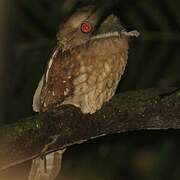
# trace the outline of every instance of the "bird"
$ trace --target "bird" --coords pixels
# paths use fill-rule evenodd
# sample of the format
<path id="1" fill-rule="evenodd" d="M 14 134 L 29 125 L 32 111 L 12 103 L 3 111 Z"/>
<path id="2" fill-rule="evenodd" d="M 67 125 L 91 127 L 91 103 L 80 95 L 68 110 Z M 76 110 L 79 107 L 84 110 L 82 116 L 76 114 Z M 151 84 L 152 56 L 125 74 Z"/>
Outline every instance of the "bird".
<path id="1" fill-rule="evenodd" d="M 104 103 L 110 100 L 115 93 L 118 84 L 125 70 L 128 58 L 129 40 L 129 36 L 137 36 L 139 35 L 137 31 L 133 31 L 127 32 L 122 26 L 117 16 L 113 14 L 110 14 L 106 16 L 101 16 L 98 9 L 93 5 L 79 8 L 63 23 L 59 27 L 57 35 L 57 45 L 47 65 L 45 72 L 42 77 L 35 92 L 33 99 L 33 110 L 37 112 L 46 112 L 56 104 L 63 105 L 70 104 L 79 108 L 84 113 L 94 113 L 100 109 Z M 46 155 L 46 168 L 44 168 L 44 162 L 40 157 L 33 160 L 31 169 L 30 171 L 29 180 L 52 180 L 56 178 L 61 168 L 62 155 L 65 150 L 60 150 Z"/>

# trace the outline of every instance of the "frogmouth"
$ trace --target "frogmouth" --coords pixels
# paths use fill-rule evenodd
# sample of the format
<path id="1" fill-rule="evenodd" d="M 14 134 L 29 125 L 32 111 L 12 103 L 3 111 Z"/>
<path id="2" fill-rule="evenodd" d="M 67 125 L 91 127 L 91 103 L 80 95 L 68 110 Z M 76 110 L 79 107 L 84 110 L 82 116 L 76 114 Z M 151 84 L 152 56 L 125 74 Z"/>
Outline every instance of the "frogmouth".
<path id="1" fill-rule="evenodd" d="M 121 25 L 118 18 L 115 15 L 111 14 L 107 16 L 102 16 L 98 9 L 93 6 L 88 6 L 79 9 L 70 16 L 64 23 L 60 25 L 57 35 L 57 45 L 51 58 L 48 63 L 47 68 L 39 83 L 38 87 L 35 93 L 33 101 L 33 109 L 37 112 L 45 112 L 55 104 L 62 105 L 67 104 L 71 104 L 80 108 L 83 113 L 93 113 L 100 109 L 104 103 L 108 101 L 114 94 L 118 84 L 124 72 L 128 56 L 128 42 L 129 36 L 138 36 L 138 32 L 136 31 L 127 32 Z M 46 160 L 46 169 L 45 171 L 43 159 L 39 158 L 33 160 L 31 171 L 29 176 L 29 180 L 38 180 L 42 179 L 53 180 L 58 174 L 61 167 L 62 150 L 47 155 Z"/>

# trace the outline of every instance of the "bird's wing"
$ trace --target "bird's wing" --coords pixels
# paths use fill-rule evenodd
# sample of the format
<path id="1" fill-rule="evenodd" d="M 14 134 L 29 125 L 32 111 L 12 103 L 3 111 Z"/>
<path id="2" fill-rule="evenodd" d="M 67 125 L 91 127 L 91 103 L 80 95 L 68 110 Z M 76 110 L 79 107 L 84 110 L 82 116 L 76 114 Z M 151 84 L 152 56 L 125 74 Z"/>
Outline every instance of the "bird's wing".
<path id="1" fill-rule="evenodd" d="M 33 106 L 32 104 L 33 108 L 33 111 L 38 112 L 40 111 L 40 101 L 41 93 L 44 83 L 44 78 L 45 78 L 47 79 L 50 67 L 51 67 L 53 60 L 53 59 L 55 56 L 57 52 L 57 50 L 55 50 L 53 54 L 48 63 L 47 70 L 46 68 L 46 73 L 44 74 L 43 75 L 41 79 L 38 84 L 37 88 L 33 97 Z"/>
<path id="2" fill-rule="evenodd" d="M 72 52 L 64 53 L 63 53 L 57 48 L 51 58 L 49 62 L 46 70 L 42 78 L 34 95 L 33 102 L 33 110 L 37 112 L 42 111 L 46 111 L 51 105 L 56 103 L 61 104 L 65 99 L 73 94 L 74 88 L 73 82 L 74 78 L 78 75 L 79 71 L 79 68 L 78 61 L 75 61 L 76 58 L 70 58 L 71 56 L 75 57 L 70 53 Z"/>
<path id="3" fill-rule="evenodd" d="M 39 112 L 40 110 L 40 96 L 43 85 L 44 75 L 44 73 L 39 83 L 37 88 L 33 97 L 33 103 L 32 107 L 33 105 L 33 109 L 35 112 Z"/>

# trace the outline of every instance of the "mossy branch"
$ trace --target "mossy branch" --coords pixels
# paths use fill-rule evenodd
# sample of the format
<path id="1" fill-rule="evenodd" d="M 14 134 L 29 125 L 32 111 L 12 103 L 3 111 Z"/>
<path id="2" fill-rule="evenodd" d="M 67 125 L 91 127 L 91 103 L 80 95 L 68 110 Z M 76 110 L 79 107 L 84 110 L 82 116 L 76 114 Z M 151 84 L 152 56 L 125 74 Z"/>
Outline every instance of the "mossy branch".
<path id="1" fill-rule="evenodd" d="M 34 158 L 40 155 L 42 150 L 48 143 L 53 142 L 46 152 L 47 153 L 70 146 L 74 144 L 81 143 L 89 140 L 95 138 L 109 134 L 119 133 L 136 130 L 149 129 L 167 129 L 171 128 L 176 129 L 180 129 L 180 91 L 176 88 L 169 88 L 167 89 L 152 89 L 142 90 L 120 94 L 113 97 L 112 100 L 104 105 L 101 110 L 92 115 L 88 114 L 82 114 L 80 110 L 73 106 L 59 106 L 57 105 L 45 113 L 22 120 L 15 124 L 11 124 L 0 128 L 0 170 L 6 169 L 12 166 Z"/>

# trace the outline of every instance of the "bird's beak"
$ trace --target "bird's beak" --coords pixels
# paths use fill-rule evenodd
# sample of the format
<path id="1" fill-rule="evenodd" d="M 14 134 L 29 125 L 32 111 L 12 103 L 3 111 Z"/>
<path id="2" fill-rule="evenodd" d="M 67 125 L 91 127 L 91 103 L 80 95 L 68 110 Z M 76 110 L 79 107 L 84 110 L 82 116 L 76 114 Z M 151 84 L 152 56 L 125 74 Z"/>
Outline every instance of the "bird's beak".
<path id="1" fill-rule="evenodd" d="M 123 30 L 125 30 L 121 24 L 117 16 L 116 16 L 112 14 L 110 15 L 100 23 L 98 28 L 97 29 L 95 33 L 98 34 L 111 33 L 115 32 L 119 32 L 119 33 Z"/>
<path id="2" fill-rule="evenodd" d="M 97 27 L 96 31 L 94 31 L 93 35 L 92 33 L 92 38 L 94 38 L 98 36 L 123 36 L 121 35 L 129 37 L 132 36 L 138 37 L 139 36 L 139 32 L 135 30 L 127 32 L 125 28 L 122 25 L 118 17 L 113 14 L 112 14 L 108 16 L 99 24 L 99 27 Z"/>

